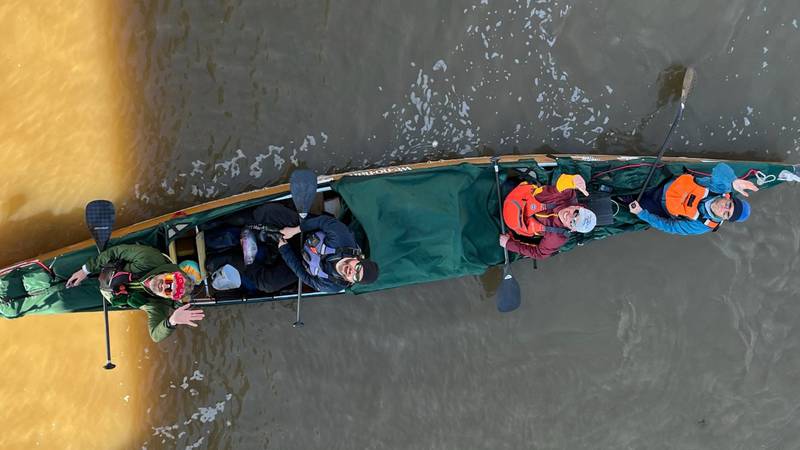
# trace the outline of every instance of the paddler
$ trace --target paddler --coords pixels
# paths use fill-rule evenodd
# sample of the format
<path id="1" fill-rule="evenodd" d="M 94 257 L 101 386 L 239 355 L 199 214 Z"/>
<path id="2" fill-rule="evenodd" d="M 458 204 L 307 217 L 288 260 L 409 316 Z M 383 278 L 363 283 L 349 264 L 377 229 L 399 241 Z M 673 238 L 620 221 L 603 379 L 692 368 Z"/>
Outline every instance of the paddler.
<path id="1" fill-rule="evenodd" d="M 717 230 L 725 222 L 744 222 L 750 216 L 750 206 L 746 201 L 735 196 L 733 190 L 745 197 L 749 196 L 748 191 L 758 191 L 758 187 L 753 183 L 744 179 L 738 179 L 733 170 L 728 164 L 719 163 L 712 170 L 711 177 L 700 177 L 688 173 L 669 179 L 660 185 L 645 192 L 638 204 L 635 200 L 629 204 L 629 210 L 654 228 L 668 233 L 682 235 L 697 235 Z"/>
<path id="2" fill-rule="evenodd" d="M 144 310 L 148 317 L 148 330 L 153 341 L 158 342 L 172 334 L 178 325 L 197 326 L 196 322 L 205 318 L 201 309 L 192 309 L 188 302 L 193 289 L 197 281 L 187 274 L 195 272 L 190 265 L 184 270 L 155 248 L 143 245 L 116 245 L 91 258 L 67 280 L 66 287 L 70 288 L 78 285 L 91 274 L 98 274 L 102 296 L 114 306 L 134 308 Z"/>
<path id="3" fill-rule="evenodd" d="M 355 237 L 345 224 L 327 215 L 311 216 L 300 223 L 299 216 L 296 211 L 277 203 L 267 203 L 248 213 L 229 219 L 225 223 L 229 225 L 260 228 L 264 230 L 277 230 L 277 248 L 280 258 L 267 258 L 258 253 L 251 258 L 242 252 L 248 247 L 243 240 L 243 248 L 234 250 L 210 259 L 207 267 L 218 276 L 212 276 L 212 286 L 219 290 L 232 289 L 242 287 L 248 290 L 257 290 L 268 293 L 278 291 L 297 282 L 298 277 L 307 285 L 320 292 L 336 292 L 356 284 L 367 284 L 375 281 L 379 273 L 378 265 L 364 256 L 356 241 Z M 297 252 L 286 242 L 302 230 L 304 238 L 301 253 Z"/>
<path id="4" fill-rule="evenodd" d="M 512 233 L 499 235 L 499 244 L 510 251 L 535 259 L 544 259 L 556 253 L 567 241 L 571 232 L 587 233 L 593 230 L 597 222 L 597 218 L 594 212 L 579 204 L 576 191 L 588 196 L 585 180 L 579 175 L 561 174 L 554 185 L 540 186 L 526 182 L 520 183 L 506 197 L 503 203 L 503 220 Z M 526 238 L 540 238 L 537 243 L 527 243 L 513 236 Z"/>

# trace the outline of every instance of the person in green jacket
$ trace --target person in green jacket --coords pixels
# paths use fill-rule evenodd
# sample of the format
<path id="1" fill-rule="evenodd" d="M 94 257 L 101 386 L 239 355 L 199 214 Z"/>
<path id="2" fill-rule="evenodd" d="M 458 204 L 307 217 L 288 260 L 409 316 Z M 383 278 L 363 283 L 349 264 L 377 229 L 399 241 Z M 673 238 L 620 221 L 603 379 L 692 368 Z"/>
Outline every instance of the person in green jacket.
<path id="1" fill-rule="evenodd" d="M 189 300 L 194 284 L 191 278 L 176 265 L 165 255 L 153 247 L 142 245 L 118 245 L 109 248 L 87 261 L 82 268 L 73 273 L 67 282 L 65 287 L 70 288 L 78 285 L 91 274 L 99 274 L 102 295 L 114 306 L 141 309 L 147 313 L 150 336 L 156 343 L 172 334 L 177 325 L 198 326 L 195 322 L 204 319 L 204 312 L 200 309 L 190 309 L 191 304 L 180 304 Z"/>

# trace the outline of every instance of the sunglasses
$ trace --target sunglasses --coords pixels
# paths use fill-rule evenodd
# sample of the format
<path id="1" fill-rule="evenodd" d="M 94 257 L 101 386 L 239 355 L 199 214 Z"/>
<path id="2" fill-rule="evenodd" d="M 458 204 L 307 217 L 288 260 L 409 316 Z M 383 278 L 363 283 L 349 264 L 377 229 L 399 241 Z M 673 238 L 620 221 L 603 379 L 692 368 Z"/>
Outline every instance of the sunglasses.
<path id="1" fill-rule="evenodd" d="M 577 226 L 579 214 L 580 214 L 580 210 L 578 209 L 576 209 L 573 214 L 572 217 L 573 217 L 570 221 L 570 227 L 574 228 Z"/>
<path id="2" fill-rule="evenodd" d="M 167 295 L 171 295 L 172 293 L 174 281 L 174 275 L 170 274 L 166 274 L 164 277 L 164 291 Z"/>
<path id="3" fill-rule="evenodd" d="M 359 283 L 363 278 L 363 267 L 361 262 L 358 262 L 354 267 L 355 272 L 353 278 L 354 282 Z"/>

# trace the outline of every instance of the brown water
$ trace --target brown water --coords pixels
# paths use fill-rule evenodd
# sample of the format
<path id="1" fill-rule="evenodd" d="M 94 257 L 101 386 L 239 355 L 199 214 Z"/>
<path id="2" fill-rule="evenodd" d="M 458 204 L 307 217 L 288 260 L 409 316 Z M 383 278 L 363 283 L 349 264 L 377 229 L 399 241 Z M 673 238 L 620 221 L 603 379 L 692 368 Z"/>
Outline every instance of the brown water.
<path id="1" fill-rule="evenodd" d="M 670 153 L 799 162 L 800 132 L 797 89 L 800 7 L 796 2 L 710 1 L 695 2 L 478 0 L 464 3 L 413 0 L 408 2 L 131 2 L 5 2 L 0 7 L 2 78 L 0 136 L 3 263 L 86 238 L 80 213 L 87 200 L 102 197 L 116 202 L 121 224 L 282 180 L 298 164 L 321 173 L 442 157 L 549 150 L 638 154 L 654 152 L 672 118 L 675 106 L 662 89 L 672 66 L 694 65 L 699 75 Z M 306 303 L 304 330 L 293 330 L 291 304 L 211 309 L 199 330 L 183 330 L 159 346 L 148 342 L 141 313 L 123 313 L 112 316 L 112 344 L 117 370 L 104 372 L 101 314 L 21 319 L 0 324 L 4 340 L 1 448 L 199 448 L 708 449 L 800 449 L 797 379 L 800 373 L 799 284 L 800 221 L 798 189 L 785 186 L 754 196 L 752 220 L 705 237 L 681 238 L 648 232 L 593 244 L 541 264 L 537 272 L 525 260 L 513 266 L 524 292 L 523 307 L 513 315 L 497 315 L 491 301 L 497 273 L 362 296 Z"/>

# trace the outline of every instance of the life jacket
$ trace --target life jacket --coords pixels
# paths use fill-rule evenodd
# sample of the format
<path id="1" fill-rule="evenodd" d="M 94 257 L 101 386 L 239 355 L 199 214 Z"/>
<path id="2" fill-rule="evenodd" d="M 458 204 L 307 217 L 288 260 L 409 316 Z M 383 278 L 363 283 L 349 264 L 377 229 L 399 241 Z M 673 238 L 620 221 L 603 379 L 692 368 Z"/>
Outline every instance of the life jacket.
<path id="1" fill-rule="evenodd" d="M 687 218 L 693 220 L 700 220 L 700 214 L 699 207 L 702 201 L 711 194 L 709 189 L 696 183 L 694 175 L 688 174 L 684 174 L 667 184 L 664 190 L 664 206 L 666 211 L 675 218 Z M 721 223 L 708 219 L 703 219 L 703 224 L 715 230 L 719 227 Z M 724 197 L 729 198 L 731 194 L 723 194 Z"/>
<path id="2" fill-rule="evenodd" d="M 130 272 L 122 271 L 118 264 L 103 266 L 98 279 L 100 290 L 115 295 L 128 294 L 127 285 L 133 281 L 133 274 Z"/>
<path id="3" fill-rule="evenodd" d="M 569 234 L 569 230 L 564 228 L 548 226 L 538 220 L 557 216 L 557 214 L 547 212 L 552 210 L 558 205 L 541 202 L 534 197 L 544 189 L 534 184 L 523 182 L 516 187 L 506 196 L 503 206 L 503 216 L 506 226 L 520 236 L 540 236 L 546 233 Z"/>
<path id="4" fill-rule="evenodd" d="M 326 233 L 317 230 L 305 239 L 302 253 L 305 267 L 308 272 L 313 276 L 325 279 L 335 278 L 336 280 L 347 283 L 337 271 L 333 270 L 333 273 L 327 273 L 325 270 L 326 263 L 335 268 L 335 264 L 340 260 L 347 257 L 359 257 L 361 253 L 360 249 L 354 248 L 334 248 L 325 244 Z"/>

